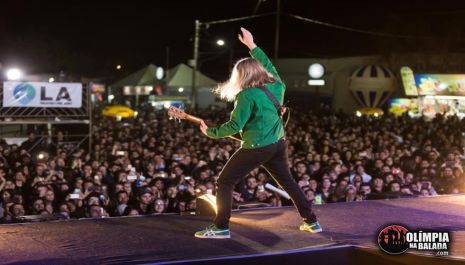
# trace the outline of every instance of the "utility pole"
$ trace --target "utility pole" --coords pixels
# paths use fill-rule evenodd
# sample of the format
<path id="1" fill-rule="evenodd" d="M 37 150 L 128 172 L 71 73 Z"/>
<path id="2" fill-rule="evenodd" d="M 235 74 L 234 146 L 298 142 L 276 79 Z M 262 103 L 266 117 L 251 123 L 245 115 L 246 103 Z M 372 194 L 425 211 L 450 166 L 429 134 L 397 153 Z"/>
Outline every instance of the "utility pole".
<path id="1" fill-rule="evenodd" d="M 276 13 L 275 38 L 274 57 L 274 59 L 277 59 L 279 55 L 279 43 L 280 29 L 280 25 L 281 7 L 281 0 L 277 0 L 277 9 Z"/>
<path id="2" fill-rule="evenodd" d="M 199 20 L 195 20 L 194 38 L 193 53 L 193 69 L 192 76 L 191 93 L 192 105 L 194 109 L 197 109 L 197 97 L 196 78 L 196 74 L 198 65 L 199 45 L 200 29 L 202 25 L 220 24 L 233 22 L 251 19 L 268 16 L 275 13 L 266 13 L 257 15 L 242 17 L 233 18 L 207 22 L 200 22 Z"/>
<path id="3" fill-rule="evenodd" d="M 192 106 L 196 111 L 197 107 L 197 103 L 196 74 L 197 70 L 198 58 L 199 42 L 200 28 L 201 24 L 199 20 L 195 20 L 195 29 L 193 53 L 193 70 L 192 75 L 191 94 Z"/>

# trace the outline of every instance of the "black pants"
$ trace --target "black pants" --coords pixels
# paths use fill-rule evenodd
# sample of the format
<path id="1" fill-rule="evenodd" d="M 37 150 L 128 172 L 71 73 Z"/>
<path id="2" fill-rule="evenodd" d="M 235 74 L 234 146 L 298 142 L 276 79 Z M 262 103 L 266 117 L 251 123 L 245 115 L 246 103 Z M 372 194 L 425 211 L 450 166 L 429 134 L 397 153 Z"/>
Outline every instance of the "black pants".
<path id="1" fill-rule="evenodd" d="M 288 164 L 287 147 L 285 140 L 281 139 L 276 143 L 261 148 L 251 149 L 239 149 L 229 160 L 221 172 L 217 184 L 217 205 L 218 211 L 214 223 L 217 228 L 225 229 L 229 227 L 229 220 L 231 215 L 232 201 L 232 193 L 235 185 L 252 170 L 262 165 L 273 177 L 277 182 L 290 196 L 294 204 L 297 208 L 301 216 L 306 222 L 311 223 L 316 222 L 316 217 L 311 208 L 311 203 L 307 201 L 305 195 L 291 175 Z"/>

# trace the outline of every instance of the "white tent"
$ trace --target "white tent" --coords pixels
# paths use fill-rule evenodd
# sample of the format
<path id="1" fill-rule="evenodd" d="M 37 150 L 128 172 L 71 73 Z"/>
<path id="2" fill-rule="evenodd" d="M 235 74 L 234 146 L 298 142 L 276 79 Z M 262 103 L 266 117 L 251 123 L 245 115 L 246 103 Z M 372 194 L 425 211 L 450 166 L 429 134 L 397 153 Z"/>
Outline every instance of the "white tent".
<path id="1" fill-rule="evenodd" d="M 191 94 L 192 80 L 192 75 L 193 69 L 185 64 L 182 63 L 170 69 L 165 79 L 168 93 L 172 96 L 176 95 L 179 96 L 185 96 L 190 98 Z M 216 105 L 224 105 L 224 103 L 217 101 L 215 96 L 212 90 L 218 83 L 218 82 L 202 74 L 202 73 L 197 70 L 196 77 L 197 103 L 199 107 L 203 108 L 213 104 Z"/>

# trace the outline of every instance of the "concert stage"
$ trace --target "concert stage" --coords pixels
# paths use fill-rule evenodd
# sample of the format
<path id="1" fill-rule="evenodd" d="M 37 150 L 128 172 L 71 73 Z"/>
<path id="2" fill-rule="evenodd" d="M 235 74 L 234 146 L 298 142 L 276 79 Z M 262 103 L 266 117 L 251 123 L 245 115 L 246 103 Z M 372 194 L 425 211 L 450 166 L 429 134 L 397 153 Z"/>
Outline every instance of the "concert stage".
<path id="1" fill-rule="evenodd" d="M 310 234 L 297 230 L 301 220 L 295 208 L 265 208 L 235 211 L 231 222 L 232 238 L 228 240 L 209 240 L 193 238 L 194 232 L 209 225 L 211 217 L 169 215 L 61 221 L 22 224 L 0 225 L 0 264 L 185 264 L 295 264 L 304 260 L 301 264 L 450 264 L 465 262 L 465 195 L 424 198 L 414 198 L 319 205 L 314 207 L 324 232 L 317 234 Z M 435 229 L 451 231 L 453 236 L 449 258 L 431 258 L 425 253 L 414 254 L 411 250 L 401 255 L 392 256 L 384 253 L 378 248 L 376 239 L 378 230 L 388 224 L 402 224 L 411 229 Z"/>

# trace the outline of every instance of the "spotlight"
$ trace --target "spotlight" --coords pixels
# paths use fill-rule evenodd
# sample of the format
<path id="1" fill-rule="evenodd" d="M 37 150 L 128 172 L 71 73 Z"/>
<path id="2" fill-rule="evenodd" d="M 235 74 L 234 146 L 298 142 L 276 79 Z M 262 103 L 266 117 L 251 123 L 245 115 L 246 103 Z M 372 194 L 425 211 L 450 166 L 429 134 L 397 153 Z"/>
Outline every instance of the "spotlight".
<path id="1" fill-rule="evenodd" d="M 216 44 L 219 46 L 224 46 L 225 45 L 225 41 L 221 39 L 217 40 Z"/>
<path id="2" fill-rule="evenodd" d="M 198 197 L 197 196 L 196 203 L 196 215 L 205 216 L 215 216 L 217 212 L 216 201 L 216 197 L 213 195 L 209 194 L 205 194 Z"/>
<path id="3" fill-rule="evenodd" d="M 35 156 L 35 157 L 37 161 L 42 161 L 40 162 L 48 160 L 49 156 L 49 153 L 45 151 L 42 151 L 38 152 Z"/>
<path id="4" fill-rule="evenodd" d="M 15 81 L 13 80 L 18 80 L 20 79 L 22 74 L 20 70 L 16 68 L 11 68 L 13 69 L 9 69 L 6 73 L 8 81 L 9 80 Z"/>

